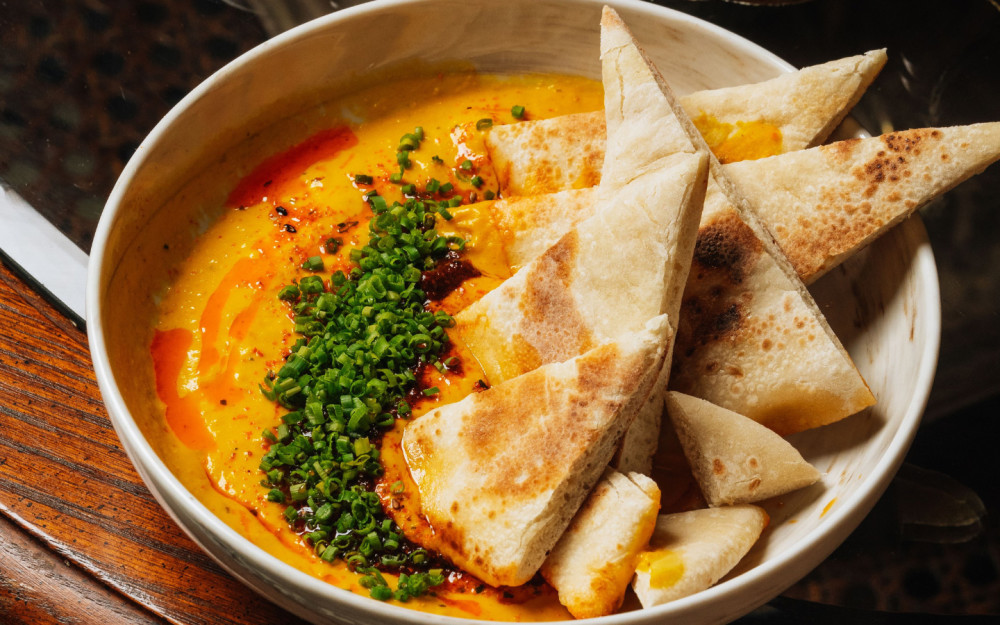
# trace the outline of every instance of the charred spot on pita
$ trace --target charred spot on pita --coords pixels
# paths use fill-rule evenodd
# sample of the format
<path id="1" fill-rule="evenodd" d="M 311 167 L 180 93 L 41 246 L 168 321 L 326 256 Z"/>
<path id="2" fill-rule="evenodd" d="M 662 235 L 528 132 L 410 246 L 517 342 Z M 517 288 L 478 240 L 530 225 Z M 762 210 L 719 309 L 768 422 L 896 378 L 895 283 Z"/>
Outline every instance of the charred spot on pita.
<path id="1" fill-rule="evenodd" d="M 699 271 L 706 272 L 719 271 L 734 284 L 741 284 L 761 253 L 762 245 L 753 232 L 734 212 L 730 212 L 702 227 L 699 231 L 694 250 L 694 261 Z"/>

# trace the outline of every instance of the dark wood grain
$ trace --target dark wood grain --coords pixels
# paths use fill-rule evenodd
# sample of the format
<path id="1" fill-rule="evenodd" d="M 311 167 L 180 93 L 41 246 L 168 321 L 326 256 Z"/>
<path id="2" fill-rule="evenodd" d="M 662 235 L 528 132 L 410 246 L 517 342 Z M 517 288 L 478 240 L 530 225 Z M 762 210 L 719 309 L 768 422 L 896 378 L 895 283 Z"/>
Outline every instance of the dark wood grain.
<path id="1" fill-rule="evenodd" d="M 17 279 L 8 268 L 0 265 L 0 545 L 0 579 L 0 624 L 167 622 L 189 625 L 297 623 L 303 622 L 262 599 L 227 574 L 183 534 L 147 490 L 122 449 L 101 401 L 84 335 Z M 52 563 L 69 562 L 72 570 L 64 570 Z M 48 582 L 44 571 L 59 571 Z"/>
<path id="2" fill-rule="evenodd" d="M 34 539 L 8 520 L 0 516 L 0 594 L 0 618 L 5 625 L 33 625 L 54 621 L 67 625 L 85 625 L 91 623 L 117 623 L 126 622 L 132 625 L 163 625 L 166 621 L 94 581 L 94 579 L 68 561 L 60 558 L 44 544 Z"/>

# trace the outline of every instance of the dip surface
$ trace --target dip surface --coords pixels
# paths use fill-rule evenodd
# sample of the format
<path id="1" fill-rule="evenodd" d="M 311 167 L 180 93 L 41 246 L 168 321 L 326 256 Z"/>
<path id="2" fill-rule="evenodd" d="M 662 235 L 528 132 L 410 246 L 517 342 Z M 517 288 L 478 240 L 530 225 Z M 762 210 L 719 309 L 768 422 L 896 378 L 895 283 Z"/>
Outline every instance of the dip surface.
<path id="1" fill-rule="evenodd" d="M 268 501 L 259 465 L 268 445 L 261 432 L 276 427 L 286 410 L 264 397 L 258 387 L 269 371 L 278 370 L 296 338 L 290 306 L 276 297 L 281 287 L 309 274 L 329 278 L 336 270 L 350 271 L 350 251 L 366 244 L 371 211 L 363 195 L 373 189 L 390 201 L 402 199 L 399 186 L 388 179 L 400 169 L 395 156 L 400 137 L 419 126 L 426 136 L 403 180 L 421 187 L 431 178 L 452 183 L 465 203 L 451 210 L 454 219 L 437 221 L 439 233 L 459 235 L 468 242 L 463 256 L 479 272 L 430 306 L 455 313 L 510 276 L 506 259 L 487 212 L 474 203 L 496 185 L 487 166 L 480 172 L 468 147 L 480 139 L 475 122 L 516 123 L 510 109 L 523 105 L 526 120 L 601 109 L 603 93 L 598 82 L 562 76 L 489 76 L 445 73 L 434 76 L 391 81 L 324 105 L 309 124 L 315 129 L 303 140 L 247 156 L 239 166 L 244 174 L 210 225 L 205 226 L 183 262 L 169 270 L 171 282 L 159 297 L 158 316 L 151 329 L 150 346 L 158 399 L 150 409 L 158 411 L 164 425 L 151 435 L 164 461 L 197 498 L 230 526 L 274 556 L 323 580 L 367 596 L 368 592 L 342 562 L 325 563 L 283 517 L 287 504 Z M 507 620 L 544 620 L 569 618 L 550 588 L 541 584 L 511 592 L 486 588 L 465 574 L 454 574 L 430 596 L 408 601 L 408 607 L 458 616 Z M 459 358 L 460 366 L 446 373 L 424 368 L 424 385 L 439 387 L 440 393 L 414 403 L 414 416 L 468 395 L 483 376 L 474 359 L 457 344 L 448 354 Z M 387 484 L 404 481 L 404 495 L 415 493 L 398 450 L 398 437 L 406 421 L 401 420 L 381 441 Z M 411 532 L 427 532 L 413 512 L 417 502 L 404 497 L 399 525 L 409 519 Z M 320 256 L 324 270 L 315 274 L 300 268 L 307 258 Z M 484 178 L 480 187 L 469 182 L 472 173 Z M 372 181 L 359 183 L 356 175 L 372 176 Z M 331 238 L 342 242 L 334 253 Z"/>

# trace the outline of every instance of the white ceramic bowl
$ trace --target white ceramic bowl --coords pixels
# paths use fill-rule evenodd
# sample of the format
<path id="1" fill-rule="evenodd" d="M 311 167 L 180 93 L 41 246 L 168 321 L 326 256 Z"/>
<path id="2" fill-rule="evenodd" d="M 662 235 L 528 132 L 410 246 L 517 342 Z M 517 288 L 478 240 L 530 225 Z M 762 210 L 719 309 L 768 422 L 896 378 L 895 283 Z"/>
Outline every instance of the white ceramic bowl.
<path id="1" fill-rule="evenodd" d="M 230 529 L 195 499 L 169 470 L 145 437 L 147 415 L 130 413 L 151 394 L 149 348 L 141 339 L 152 320 L 154 290 L 166 279 L 160 234 L 183 221 L 193 233 L 207 213 L 194 202 L 189 215 L 164 214 L 165 201 L 177 193 L 200 197 L 192 182 L 203 163 L 218 159 L 261 129 L 336 96 L 345 86 L 390 64 L 415 59 L 432 62 L 462 59 L 484 71 L 573 73 L 599 78 L 599 19 L 602 3 L 596 0 L 507 0 L 489 3 L 464 0 L 383 1 L 332 14 L 293 30 L 254 49 L 208 79 L 170 112 L 140 146 L 112 193 L 101 219 L 92 251 L 87 299 L 89 337 L 98 381 L 121 442 L 150 489 L 179 525 L 227 570 L 276 603 L 314 622 L 446 623 L 460 619 L 426 615 L 382 603 L 336 588 L 283 564 Z M 822 484 L 797 493 L 772 512 L 773 522 L 764 538 L 731 575 L 710 590 L 654 609 L 616 614 L 599 621 L 620 624 L 664 622 L 721 623 L 738 617 L 780 593 L 821 562 L 864 518 L 895 474 L 918 426 L 935 368 L 940 332 L 940 310 L 936 268 L 920 219 L 910 219 L 816 284 L 812 290 L 879 400 L 876 408 L 823 429 L 799 434 L 793 441 L 825 475 Z M 763 49 L 724 30 L 671 10 L 639 2 L 614 2 L 618 10 L 678 93 L 762 80 L 792 68 Z M 147 284 L 148 294 L 136 310 L 134 293 L 122 299 L 121 290 Z"/>

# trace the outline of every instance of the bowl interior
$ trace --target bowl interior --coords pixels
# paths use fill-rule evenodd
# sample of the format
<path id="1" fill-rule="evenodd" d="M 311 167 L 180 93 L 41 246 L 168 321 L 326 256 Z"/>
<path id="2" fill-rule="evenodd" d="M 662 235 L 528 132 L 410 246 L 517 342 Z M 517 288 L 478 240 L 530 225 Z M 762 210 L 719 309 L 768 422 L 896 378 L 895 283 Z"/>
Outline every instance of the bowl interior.
<path id="1" fill-rule="evenodd" d="M 385 605 L 338 589 L 295 570 L 263 552 L 213 516 L 179 481 L 163 461 L 165 450 L 151 445 L 147 435 L 166 426 L 150 407 L 156 404 L 149 344 L 158 294 L 170 278 L 170 271 L 220 209 L 230 188 L 260 157 L 296 143 L 314 131 L 325 103 L 401 65 L 431 69 L 455 60 L 485 72 L 555 72 L 599 78 L 599 22 L 602 3 L 588 0 L 509 0 L 503 3 L 472 3 L 453 0 L 387 1 L 343 11 L 296 29 L 257 48 L 213 76 L 180 103 L 143 142 L 111 195 L 94 243 L 87 303 L 91 345 L 100 386 L 120 439 L 152 491 L 181 526 L 226 568 L 275 602 L 315 622 L 456 622 Z M 796 581 L 829 554 L 863 518 L 894 474 L 911 440 L 927 397 L 936 358 L 940 323 L 936 272 L 923 226 L 913 218 L 815 284 L 812 291 L 878 399 L 875 408 L 831 426 L 797 435 L 792 441 L 825 476 L 820 484 L 792 495 L 770 508 L 772 523 L 764 538 L 727 580 L 704 593 L 651 610 L 619 614 L 602 620 L 623 623 L 684 617 L 688 623 L 718 623 L 746 613 Z M 661 7 L 630 1 L 615 6 L 678 93 L 764 80 L 790 68 L 784 62 L 762 49 L 723 30 Z"/>

